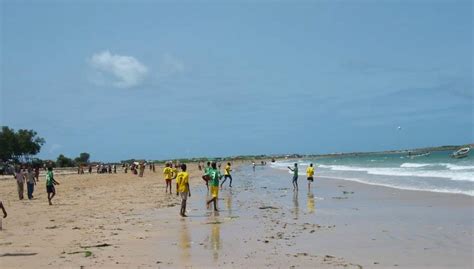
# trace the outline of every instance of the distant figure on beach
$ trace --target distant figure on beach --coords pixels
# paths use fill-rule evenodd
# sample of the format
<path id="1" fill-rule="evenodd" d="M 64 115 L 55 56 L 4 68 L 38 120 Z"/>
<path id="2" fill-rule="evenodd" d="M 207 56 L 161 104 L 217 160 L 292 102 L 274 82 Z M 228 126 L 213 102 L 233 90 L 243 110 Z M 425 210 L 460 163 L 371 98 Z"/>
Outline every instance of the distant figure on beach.
<path id="1" fill-rule="evenodd" d="M 189 183 L 189 176 L 188 172 L 186 172 L 187 169 L 186 164 L 181 164 L 181 169 L 182 171 L 178 173 L 177 178 L 176 186 L 177 192 L 176 190 L 177 195 L 180 195 L 182 200 L 181 203 L 180 215 L 183 217 L 187 217 L 186 212 L 186 204 L 188 196 L 191 197 L 191 193 Z"/>
<path id="2" fill-rule="evenodd" d="M 36 166 L 35 169 L 35 173 L 36 181 L 40 181 L 39 180 L 40 169 L 39 166 Z"/>
<path id="3" fill-rule="evenodd" d="M 23 200 L 24 196 L 24 190 L 25 176 L 21 169 L 22 168 L 17 168 L 14 176 L 16 180 L 17 184 L 17 188 L 19 199 L 19 200 Z"/>
<path id="4" fill-rule="evenodd" d="M 172 173 L 172 179 L 176 179 L 178 174 L 178 164 L 177 162 L 173 165 L 175 166 L 171 165 Z"/>
<path id="5" fill-rule="evenodd" d="M 113 173 L 117 173 L 117 167 L 115 163 L 113 166 Z"/>
<path id="6" fill-rule="evenodd" d="M 255 162 L 252 162 L 253 170 L 255 173 L 255 169 L 256 165 Z"/>
<path id="7" fill-rule="evenodd" d="M 143 177 L 145 169 L 145 165 L 142 161 L 139 165 L 139 177 Z"/>
<path id="8" fill-rule="evenodd" d="M 155 163 L 153 163 L 152 166 L 152 170 L 155 174 L 156 170 L 155 167 Z"/>
<path id="9" fill-rule="evenodd" d="M 230 172 L 232 171 L 231 169 L 231 165 L 229 161 L 225 167 L 224 172 L 224 179 L 221 184 L 221 190 L 222 188 L 224 183 L 226 182 L 227 178 L 231 179 L 230 180 L 230 184 L 229 187 L 232 187 L 232 177 Z"/>
<path id="10" fill-rule="evenodd" d="M 124 166 L 124 173 L 127 173 L 128 171 L 128 166 L 130 165 L 126 164 Z"/>
<path id="11" fill-rule="evenodd" d="M 90 165 L 89 164 L 88 169 L 89 174 L 92 174 L 92 165 Z"/>
<path id="12" fill-rule="evenodd" d="M 308 167 L 306 171 L 308 183 L 308 189 L 310 189 L 310 185 L 314 180 L 313 178 L 314 174 L 314 170 L 313 163 L 311 163 L 309 167 Z"/>
<path id="13" fill-rule="evenodd" d="M 201 161 L 200 163 L 199 161 L 198 166 L 198 170 L 201 171 L 202 171 Z"/>
<path id="14" fill-rule="evenodd" d="M 169 162 L 167 163 L 166 164 L 164 170 L 163 168 L 163 173 L 166 184 L 165 192 L 167 193 L 169 187 L 169 191 L 170 195 L 172 193 L 171 188 L 171 182 L 173 177 L 173 173 L 171 168 L 171 164 Z"/>
<path id="15" fill-rule="evenodd" d="M 294 165 L 294 168 L 292 168 L 288 166 L 289 170 L 293 171 L 293 176 L 292 183 L 295 191 L 296 190 L 297 192 L 298 188 L 298 181 L 297 183 L 298 177 L 298 167 L 296 162 Z"/>
<path id="16" fill-rule="evenodd" d="M 3 214 L 3 218 L 6 218 L 7 217 L 7 213 L 5 208 L 1 200 L 0 203 L 0 209 L 2 210 Z"/>
<path id="17" fill-rule="evenodd" d="M 207 202 L 207 206 L 209 209 L 209 204 L 213 202 L 214 207 L 214 211 L 218 211 L 217 206 L 218 195 L 219 189 L 219 181 L 222 177 L 219 170 L 218 171 L 217 166 L 215 162 L 212 162 L 211 167 L 209 170 L 207 175 L 210 177 L 210 186 L 211 194 L 212 198 L 208 201 Z"/>
<path id="18" fill-rule="evenodd" d="M 205 182 L 207 189 L 208 193 L 209 191 L 209 182 L 210 178 L 208 174 L 208 173 L 211 168 L 211 164 L 208 160 L 207 165 L 204 170 L 204 176 L 203 174 L 202 178 Z"/>
<path id="19" fill-rule="evenodd" d="M 55 195 L 56 194 L 54 185 L 60 185 L 54 178 L 53 169 L 52 167 L 48 167 L 48 171 L 46 175 L 46 187 L 48 198 L 49 205 L 52 205 L 52 200 Z"/>
<path id="20" fill-rule="evenodd" d="M 26 175 L 27 189 L 27 195 L 29 200 L 33 199 L 34 185 L 35 187 L 36 183 L 35 173 L 31 167 L 29 167 Z"/>

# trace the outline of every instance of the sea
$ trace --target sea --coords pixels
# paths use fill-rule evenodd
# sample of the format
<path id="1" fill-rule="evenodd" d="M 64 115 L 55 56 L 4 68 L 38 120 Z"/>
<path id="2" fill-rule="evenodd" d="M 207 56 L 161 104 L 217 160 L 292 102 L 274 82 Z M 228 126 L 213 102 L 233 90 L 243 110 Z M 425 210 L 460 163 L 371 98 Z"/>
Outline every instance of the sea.
<path id="1" fill-rule="evenodd" d="M 428 155 L 420 155 L 410 156 L 406 153 L 380 153 L 366 154 L 357 156 L 351 155 L 342 155 L 335 157 L 329 157 L 305 158 L 297 160 L 282 160 L 271 163 L 271 167 L 275 169 L 287 170 L 292 173 L 287 167 L 292 166 L 296 161 L 298 164 L 300 177 L 306 177 L 305 172 L 311 162 L 315 167 L 315 176 L 353 181 L 361 183 L 401 189 L 449 193 L 456 193 L 474 196 L 474 157 L 471 153 L 467 158 L 457 159 L 449 157 L 453 152 L 441 151 L 433 152 Z"/>

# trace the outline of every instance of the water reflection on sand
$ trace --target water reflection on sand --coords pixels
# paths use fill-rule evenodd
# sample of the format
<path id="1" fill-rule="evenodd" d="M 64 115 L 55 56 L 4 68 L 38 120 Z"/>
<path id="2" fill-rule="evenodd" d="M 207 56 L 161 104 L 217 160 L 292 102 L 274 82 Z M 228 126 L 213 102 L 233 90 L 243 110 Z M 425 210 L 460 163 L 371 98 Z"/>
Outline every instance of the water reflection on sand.
<path id="1" fill-rule="evenodd" d="M 180 234 L 179 239 L 179 244 L 180 250 L 181 248 L 180 255 L 181 261 L 185 264 L 189 264 L 191 255 L 190 253 L 191 243 L 191 238 L 190 233 L 188 227 L 187 221 L 183 219 L 182 221 Z"/>
<path id="2" fill-rule="evenodd" d="M 315 200 L 314 195 L 311 189 L 308 190 L 307 199 L 307 207 L 308 213 L 313 214 L 315 213 Z"/>

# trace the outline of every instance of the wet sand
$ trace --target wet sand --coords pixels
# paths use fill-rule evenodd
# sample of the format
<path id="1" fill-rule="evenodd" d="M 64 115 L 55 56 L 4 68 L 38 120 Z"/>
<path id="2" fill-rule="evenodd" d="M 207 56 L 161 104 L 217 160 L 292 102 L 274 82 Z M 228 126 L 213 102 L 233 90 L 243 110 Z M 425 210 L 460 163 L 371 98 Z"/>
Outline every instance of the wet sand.
<path id="1" fill-rule="evenodd" d="M 33 201 L 17 201 L 15 181 L 0 181 L 0 196 L 6 203 L 9 216 L 4 222 L 4 230 L 0 232 L 0 267 L 5 268 L 81 268 L 113 267 L 132 268 L 179 268 L 240 267 L 323 268 L 472 268 L 473 264 L 473 199 L 468 196 L 399 190 L 331 179 L 317 178 L 312 191 L 308 192 L 305 179 L 300 179 L 300 189 L 296 194 L 291 188 L 290 176 L 284 172 L 265 167 L 258 167 L 254 173 L 249 165 L 242 165 L 234 172 L 233 189 L 226 187 L 221 191 L 219 203 L 220 212 L 216 214 L 205 207 L 206 189 L 195 166 L 191 167 L 192 196 L 189 201 L 187 218 L 178 217 L 178 197 L 164 194 L 164 183 L 159 168 L 156 174 L 146 171 L 144 178 L 120 173 L 116 175 L 70 175 L 59 177 L 58 195 L 54 206 L 48 206 L 42 179 L 36 193 L 37 199 Z"/>

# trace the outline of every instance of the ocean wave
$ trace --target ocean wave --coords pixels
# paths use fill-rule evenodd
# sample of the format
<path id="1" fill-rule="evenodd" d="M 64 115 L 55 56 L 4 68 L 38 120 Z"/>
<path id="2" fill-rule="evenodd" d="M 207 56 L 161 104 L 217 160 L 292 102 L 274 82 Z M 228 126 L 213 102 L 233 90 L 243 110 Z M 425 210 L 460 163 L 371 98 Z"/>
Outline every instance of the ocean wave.
<path id="1" fill-rule="evenodd" d="M 474 170 L 474 166 L 472 165 L 459 165 L 448 163 L 403 163 L 403 164 L 399 166 L 402 168 L 414 168 L 429 167 L 433 167 L 440 166 L 446 168 L 450 170 Z"/>
<path id="2" fill-rule="evenodd" d="M 445 170 L 415 170 L 407 168 L 377 168 L 361 167 L 338 165 L 318 165 L 322 168 L 327 168 L 334 171 L 346 171 L 365 172 L 368 174 L 376 175 L 395 176 L 425 177 L 444 178 L 454 180 L 465 181 L 469 181 L 474 182 L 474 172 L 464 172 Z"/>
<path id="3" fill-rule="evenodd" d="M 449 189 L 447 188 L 427 188 L 408 186 L 392 184 L 373 182 L 358 178 L 338 177 L 326 176 L 322 176 L 323 178 L 343 180 L 350 181 L 371 185 L 387 187 L 398 189 L 416 191 L 425 191 L 432 192 L 445 193 L 462 194 L 470 196 L 474 196 L 474 191 L 470 190 Z"/>
<path id="4" fill-rule="evenodd" d="M 418 168 L 423 167 L 430 166 L 433 164 L 419 163 L 404 163 L 399 167 L 406 168 Z"/>

